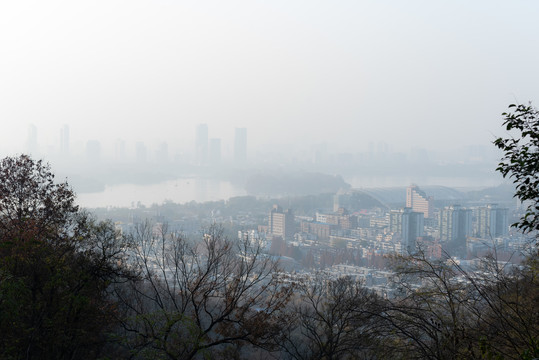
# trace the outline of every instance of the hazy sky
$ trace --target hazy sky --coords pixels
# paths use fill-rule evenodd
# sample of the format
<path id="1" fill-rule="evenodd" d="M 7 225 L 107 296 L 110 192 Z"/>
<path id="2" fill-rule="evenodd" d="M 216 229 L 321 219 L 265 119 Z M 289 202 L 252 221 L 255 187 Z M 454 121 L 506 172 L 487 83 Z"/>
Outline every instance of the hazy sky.
<path id="1" fill-rule="evenodd" d="M 400 150 L 413 146 L 439 149 L 476 143 L 487 144 L 501 131 L 501 113 L 510 102 L 539 101 L 539 1 L 433 1 L 346 1 L 289 0 L 247 1 L 136 1 L 132 0 L 48 1 L 1 1 L 0 6 L 0 149 L 22 151 L 30 122 L 38 128 L 38 140 L 43 146 L 58 143 L 61 124 L 69 123 L 73 143 L 96 138 L 111 142 L 120 137 L 128 142 L 165 140 L 191 149 L 197 123 L 208 123 L 210 137 L 223 137 L 223 146 L 230 144 L 235 127 L 247 127 L 249 148 L 266 143 L 338 143 L 342 149 L 365 151 L 369 142 L 384 141 Z"/>

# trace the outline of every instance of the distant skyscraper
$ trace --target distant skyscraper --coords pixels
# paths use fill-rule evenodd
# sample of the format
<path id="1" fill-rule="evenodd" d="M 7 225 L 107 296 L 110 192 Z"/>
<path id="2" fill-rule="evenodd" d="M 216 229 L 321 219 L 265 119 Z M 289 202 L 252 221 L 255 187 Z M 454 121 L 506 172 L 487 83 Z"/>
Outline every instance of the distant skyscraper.
<path id="1" fill-rule="evenodd" d="M 28 134 L 26 146 L 26 152 L 31 155 L 37 155 L 38 151 L 37 138 L 37 129 L 34 124 L 30 124 L 28 130 Z"/>
<path id="2" fill-rule="evenodd" d="M 206 165 L 208 160 L 208 128 L 207 124 L 199 124 L 196 128 L 195 151 L 195 161 L 196 165 Z"/>
<path id="3" fill-rule="evenodd" d="M 409 252 L 412 253 L 416 251 L 416 244 L 417 238 L 423 236 L 424 226 L 424 214 L 421 212 L 416 212 L 409 208 L 405 208 L 402 215 L 402 236 L 403 242 Z"/>
<path id="4" fill-rule="evenodd" d="M 63 125 L 60 131 L 60 151 L 62 155 L 68 155 L 69 153 L 70 135 L 69 126 L 67 125 Z"/>
<path id="5" fill-rule="evenodd" d="M 210 165 L 215 166 L 219 165 L 221 161 L 221 139 L 216 138 L 212 138 L 209 142 L 209 161 Z"/>
<path id="6" fill-rule="evenodd" d="M 508 208 L 500 208 L 495 204 L 491 204 L 484 207 L 479 208 L 476 210 L 477 228 L 477 237 L 489 239 L 487 238 L 502 236 L 508 233 L 509 224 L 508 223 Z"/>
<path id="7" fill-rule="evenodd" d="M 443 242 L 457 242 L 460 244 L 465 244 L 467 237 L 471 236 L 472 228 L 472 213 L 470 209 L 463 208 L 458 205 L 454 205 L 443 208 L 440 212 L 439 226 L 440 232 L 440 240 Z"/>
<path id="8" fill-rule="evenodd" d="M 418 212 L 422 212 L 425 218 L 431 218 L 434 213 L 434 201 L 432 197 L 427 197 L 424 191 L 420 190 L 418 186 L 412 185 L 407 188 L 406 199 L 406 207 L 412 208 L 413 211 Z"/>
<path id="9" fill-rule="evenodd" d="M 394 233 L 402 233 L 402 218 L 403 210 L 391 210 L 389 216 L 389 230 Z"/>
<path id="10" fill-rule="evenodd" d="M 245 164 L 247 159 L 247 128 L 235 128 L 234 149 L 234 160 L 236 164 Z"/>
<path id="11" fill-rule="evenodd" d="M 422 212 L 416 212 L 408 207 L 400 210 L 391 210 L 389 218 L 389 223 L 390 231 L 401 234 L 403 246 L 411 253 L 416 250 L 416 242 L 417 238 L 423 236 L 424 226 L 424 216 Z"/>

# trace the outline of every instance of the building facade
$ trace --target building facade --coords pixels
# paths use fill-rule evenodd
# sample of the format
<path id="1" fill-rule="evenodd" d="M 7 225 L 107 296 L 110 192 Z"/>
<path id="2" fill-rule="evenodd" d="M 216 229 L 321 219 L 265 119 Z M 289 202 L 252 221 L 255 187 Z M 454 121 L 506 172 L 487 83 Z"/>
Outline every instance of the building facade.
<path id="1" fill-rule="evenodd" d="M 464 208 L 458 205 L 453 205 L 444 208 L 440 212 L 439 224 L 440 236 L 440 242 L 457 242 L 461 244 L 465 243 L 467 238 L 472 235 L 472 210 Z"/>
<path id="2" fill-rule="evenodd" d="M 417 185 L 412 185 L 407 188 L 406 193 L 406 207 L 411 209 L 415 212 L 421 212 L 424 214 L 424 218 L 432 218 L 434 213 L 434 200 L 432 197 L 428 197 L 425 192 L 420 189 Z"/>
<path id="3" fill-rule="evenodd" d="M 416 212 L 411 208 L 406 207 L 405 209 L 391 211 L 389 217 L 389 227 L 391 232 L 400 234 L 401 236 L 403 246 L 407 251 L 411 253 L 415 252 L 417 238 L 422 237 L 424 232 L 424 214 L 421 212 Z"/>
<path id="4" fill-rule="evenodd" d="M 269 214 L 268 229 L 271 234 L 275 236 L 280 236 L 284 239 L 289 240 L 293 239 L 295 232 L 295 228 L 294 215 L 291 209 L 283 210 L 279 205 L 274 205 L 272 209 Z"/>
<path id="5" fill-rule="evenodd" d="M 417 238 L 423 236 L 424 228 L 424 214 L 421 212 L 417 212 L 410 208 L 404 208 L 402 215 L 402 230 L 401 232 L 403 245 L 404 245 L 409 253 L 412 253 L 416 251 L 416 244 Z"/>
<path id="6" fill-rule="evenodd" d="M 508 208 L 499 208 L 497 204 L 489 204 L 488 206 L 482 207 L 476 209 L 476 236 L 487 239 L 502 236 L 507 234 L 509 229 L 508 218 Z"/>

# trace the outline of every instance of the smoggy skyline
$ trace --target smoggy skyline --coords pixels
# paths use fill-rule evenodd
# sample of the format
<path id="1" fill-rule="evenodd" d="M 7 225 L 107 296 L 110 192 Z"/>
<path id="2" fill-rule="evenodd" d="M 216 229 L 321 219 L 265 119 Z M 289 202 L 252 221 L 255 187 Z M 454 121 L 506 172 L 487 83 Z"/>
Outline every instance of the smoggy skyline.
<path id="1" fill-rule="evenodd" d="M 59 144 L 62 125 L 68 124 L 73 145 L 95 139 L 111 145 L 119 138 L 129 143 L 144 142 L 150 144 L 165 141 L 171 150 L 193 151 L 196 125 L 206 122 L 211 138 L 223 138 L 223 147 L 233 145 L 234 128 L 247 128 L 249 151 L 266 146 L 328 144 L 342 151 L 367 151 L 370 143 L 385 142 L 397 151 L 417 147 L 440 151 L 470 145 L 488 145 L 495 135 L 502 135 L 501 114 L 509 103 L 538 100 L 539 50 L 536 44 L 539 25 L 535 20 L 539 4 L 531 1 L 491 1 L 436 3 L 427 1 L 389 2 L 346 1 L 331 3 L 316 1 L 226 1 L 177 2 L 105 1 L 78 3 L 64 1 L 32 2 L 21 1 L 0 4 L 0 116 L 4 125 L 0 137 L 1 152 L 23 151 L 30 123 L 36 126 L 39 145 Z"/>

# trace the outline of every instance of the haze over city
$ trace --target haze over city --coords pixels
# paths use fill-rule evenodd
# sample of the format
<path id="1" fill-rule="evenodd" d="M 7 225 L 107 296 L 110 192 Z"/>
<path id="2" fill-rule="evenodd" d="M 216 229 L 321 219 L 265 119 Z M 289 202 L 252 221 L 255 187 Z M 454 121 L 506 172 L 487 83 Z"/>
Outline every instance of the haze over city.
<path id="1" fill-rule="evenodd" d="M 437 359 L 539 359 L 539 246 L 539 107 L 539 46 L 539 1 L 321 0 L 157 0 L 27 1 L 0 1 L 0 359 L 54 360 L 63 359 L 252 359 L 374 359 L 378 360 Z"/>
<path id="2" fill-rule="evenodd" d="M 58 145 L 61 126 L 68 123 L 73 146 L 83 148 L 88 140 L 97 139 L 109 150 L 117 139 L 124 139 L 130 148 L 139 140 L 151 145 L 166 141 L 173 152 L 192 151 L 196 124 L 207 123 L 211 138 L 223 138 L 223 151 L 232 151 L 234 128 L 248 128 L 250 151 L 285 146 L 295 151 L 325 142 L 334 151 L 368 152 L 369 143 L 385 142 L 395 151 L 408 151 L 412 147 L 449 152 L 463 146 L 478 145 L 488 146 L 500 129 L 500 115 L 509 103 L 537 98 L 539 51 L 534 45 L 539 26 L 535 19 L 539 5 L 531 1 L 464 2 L 394 1 L 385 2 L 351 1 L 328 3 L 317 1 L 230 1 L 176 2 L 108 1 L 80 2 L 56 1 L 39 2 L 25 1 L 0 4 L 0 105 L 0 115 L 5 128 L 0 135 L 2 153 L 23 152 L 29 124 L 37 126 L 39 144 L 45 148 Z"/>

